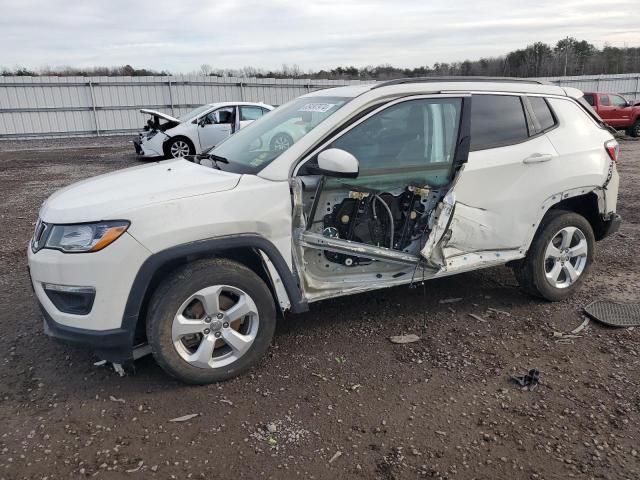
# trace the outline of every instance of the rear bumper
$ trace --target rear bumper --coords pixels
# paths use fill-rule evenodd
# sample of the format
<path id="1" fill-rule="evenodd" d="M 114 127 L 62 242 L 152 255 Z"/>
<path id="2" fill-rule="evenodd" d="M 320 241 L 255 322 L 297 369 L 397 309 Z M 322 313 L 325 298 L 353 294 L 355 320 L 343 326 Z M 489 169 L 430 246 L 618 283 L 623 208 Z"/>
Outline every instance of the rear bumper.
<path id="1" fill-rule="evenodd" d="M 42 305 L 38 301 L 44 320 L 44 333 L 49 337 L 61 343 L 94 350 L 96 355 L 100 358 L 115 363 L 123 363 L 133 359 L 133 338 L 134 332 L 119 328 L 110 330 L 98 331 L 66 326 L 59 323 L 54 320 Z"/>
<path id="2" fill-rule="evenodd" d="M 620 227 L 622 223 L 622 219 L 619 214 L 613 213 L 609 219 L 603 221 L 604 227 L 601 238 L 607 237 L 619 231 Z"/>

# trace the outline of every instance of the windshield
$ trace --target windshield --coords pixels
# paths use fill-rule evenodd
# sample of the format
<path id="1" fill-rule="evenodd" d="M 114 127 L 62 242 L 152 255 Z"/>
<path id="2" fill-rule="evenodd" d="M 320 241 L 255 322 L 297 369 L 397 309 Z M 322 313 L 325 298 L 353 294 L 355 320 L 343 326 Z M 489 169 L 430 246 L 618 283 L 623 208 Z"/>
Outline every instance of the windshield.
<path id="1" fill-rule="evenodd" d="M 209 110 L 212 108 L 211 105 L 203 105 L 201 106 L 196 108 L 176 118 L 182 122 L 185 122 L 196 116 Z"/>
<path id="2" fill-rule="evenodd" d="M 349 101 L 352 98 L 338 97 L 317 97 L 301 97 L 290 102 L 265 115 L 261 118 L 228 138 L 223 142 L 207 152 L 228 160 L 229 164 L 223 168 L 239 173 L 256 173 L 270 163 L 319 124 Z"/>

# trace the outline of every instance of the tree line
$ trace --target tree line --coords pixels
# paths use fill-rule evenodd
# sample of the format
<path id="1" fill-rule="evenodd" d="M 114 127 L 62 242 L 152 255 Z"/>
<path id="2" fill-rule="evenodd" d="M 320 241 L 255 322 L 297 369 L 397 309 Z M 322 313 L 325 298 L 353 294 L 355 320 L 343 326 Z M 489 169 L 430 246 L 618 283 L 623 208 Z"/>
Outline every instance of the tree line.
<path id="1" fill-rule="evenodd" d="M 314 79 L 347 79 L 382 80 L 403 77 L 434 76 L 493 76 L 516 77 L 547 77 L 573 75 L 619 74 L 640 72 L 640 47 L 617 47 L 606 45 L 601 49 L 586 41 L 568 37 L 551 45 L 541 42 L 534 43 L 501 56 L 447 63 L 436 63 L 432 66 L 427 65 L 413 68 L 398 68 L 389 64 L 362 67 L 348 66 L 341 66 L 328 70 L 309 71 L 305 72 L 298 66 L 284 64 L 280 69 L 262 69 L 251 67 L 245 67 L 238 69 L 226 69 L 216 68 L 210 64 L 203 64 L 198 72 L 192 72 L 200 75 L 224 77 L 289 78 Z M 0 67 L 0 74 L 4 76 L 44 75 L 63 76 L 158 76 L 172 75 L 170 71 L 139 68 L 127 65 L 120 67 L 105 67 L 77 68 L 68 66 L 56 68 L 44 67 L 36 71 L 17 66 L 12 69 Z"/>

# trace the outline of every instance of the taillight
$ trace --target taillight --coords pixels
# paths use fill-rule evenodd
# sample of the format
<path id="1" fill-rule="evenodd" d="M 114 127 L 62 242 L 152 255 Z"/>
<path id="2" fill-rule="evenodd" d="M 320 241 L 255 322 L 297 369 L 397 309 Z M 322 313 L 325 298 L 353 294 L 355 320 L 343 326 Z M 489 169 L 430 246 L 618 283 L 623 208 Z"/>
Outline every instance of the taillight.
<path id="1" fill-rule="evenodd" d="M 606 142 L 605 141 L 604 147 L 608 154 L 611 159 L 612 160 L 617 163 L 618 159 L 619 149 L 619 145 L 617 141 L 613 139 Z"/>

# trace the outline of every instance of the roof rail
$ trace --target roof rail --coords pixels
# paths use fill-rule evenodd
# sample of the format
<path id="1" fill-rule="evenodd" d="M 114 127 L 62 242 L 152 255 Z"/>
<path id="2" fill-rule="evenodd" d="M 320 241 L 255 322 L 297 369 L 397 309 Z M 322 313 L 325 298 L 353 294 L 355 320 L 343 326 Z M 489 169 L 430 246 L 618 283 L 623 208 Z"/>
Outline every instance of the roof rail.
<path id="1" fill-rule="evenodd" d="M 475 76 L 434 76 L 432 77 L 418 77 L 400 78 L 379 83 L 372 87 L 372 89 L 393 85 L 413 83 L 426 83 L 449 82 L 485 82 L 508 83 L 522 83 L 548 85 L 548 82 L 526 78 L 512 77 L 497 77 Z"/>

